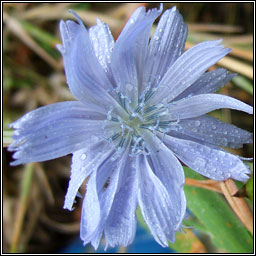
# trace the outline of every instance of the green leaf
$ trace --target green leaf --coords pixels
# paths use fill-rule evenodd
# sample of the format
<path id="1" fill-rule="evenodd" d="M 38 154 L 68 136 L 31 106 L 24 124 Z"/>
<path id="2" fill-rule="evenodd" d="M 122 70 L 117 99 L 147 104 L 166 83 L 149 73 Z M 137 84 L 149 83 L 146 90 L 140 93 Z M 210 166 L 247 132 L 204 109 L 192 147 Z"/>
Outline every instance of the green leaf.
<path id="1" fill-rule="evenodd" d="M 86 3 L 82 2 L 84 3 L 77 3 L 71 4 L 70 9 L 81 10 L 88 10 L 90 7 L 91 6 L 90 3 Z"/>
<path id="2" fill-rule="evenodd" d="M 22 21 L 21 23 L 24 29 L 39 43 L 41 47 L 55 58 L 59 58 L 60 56 L 59 52 L 57 51 L 56 44 L 60 43 L 59 39 L 51 34 L 42 29 L 39 28 L 39 27 L 32 24 L 26 21 Z"/>
<path id="3" fill-rule="evenodd" d="M 253 83 L 249 80 L 244 77 L 240 75 L 235 76 L 232 80 L 232 83 L 233 81 L 235 85 L 249 93 L 251 95 L 253 95 Z"/>
<path id="4" fill-rule="evenodd" d="M 251 176 L 246 185 L 246 193 L 250 200 L 253 201 L 253 176 Z"/>
<path id="5" fill-rule="evenodd" d="M 220 194 L 201 188 L 193 187 L 185 184 L 185 190 L 187 201 L 187 206 L 203 225 L 211 236 L 212 238 L 212 242 L 220 249 L 224 250 L 229 253 L 253 253 L 253 241 L 252 237 L 245 227 L 241 223 L 228 204 L 224 198 Z M 199 179 L 200 180 L 204 179 L 203 177 L 185 166 L 184 170 L 187 178 Z"/>

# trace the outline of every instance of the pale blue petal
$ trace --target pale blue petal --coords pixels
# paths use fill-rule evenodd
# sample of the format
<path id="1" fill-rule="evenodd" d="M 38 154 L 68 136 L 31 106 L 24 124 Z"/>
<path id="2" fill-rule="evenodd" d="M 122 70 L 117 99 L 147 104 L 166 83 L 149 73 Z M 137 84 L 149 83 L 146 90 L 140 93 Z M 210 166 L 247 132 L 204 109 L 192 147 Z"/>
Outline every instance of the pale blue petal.
<path id="1" fill-rule="evenodd" d="M 58 45 L 58 48 L 61 52 L 63 56 L 67 82 L 72 93 L 77 99 L 84 103 L 93 102 L 104 108 L 108 109 L 110 105 L 114 105 L 114 101 L 110 94 L 113 89 L 113 86 L 109 80 L 107 75 L 103 68 L 100 64 L 95 54 L 89 35 L 80 18 L 74 13 L 79 23 L 79 25 L 72 21 L 66 21 L 68 22 L 61 21 L 60 28 L 63 44 L 63 46 Z"/>
<path id="2" fill-rule="evenodd" d="M 135 158 L 129 156 L 127 160 L 126 166 L 120 176 L 121 180 L 119 180 L 118 189 L 115 196 L 113 204 L 104 228 L 104 232 L 106 241 L 106 247 L 122 246 L 127 247 L 133 240 L 135 235 L 136 227 L 136 211 L 137 203 L 138 183 L 137 179 L 135 162 Z"/>
<path id="3" fill-rule="evenodd" d="M 172 201 L 174 208 L 172 214 L 175 218 L 175 230 L 179 230 L 185 214 L 186 208 L 186 200 L 184 192 L 184 188 L 185 178 L 183 169 L 180 163 L 176 157 L 171 150 L 166 147 L 158 137 L 153 137 L 151 134 L 151 137 L 144 136 L 147 143 L 147 147 L 150 151 L 150 155 L 148 157 L 148 161 L 152 169 L 155 174 L 159 179 L 167 190 Z"/>
<path id="4" fill-rule="evenodd" d="M 83 202 L 81 213 L 80 235 L 80 238 L 84 241 L 84 245 L 85 245 L 88 238 L 89 237 L 95 232 L 95 229 L 100 221 L 100 216 L 101 212 L 100 207 L 100 202 L 98 196 L 97 185 L 96 181 L 97 171 L 95 170 L 90 177 L 88 184 L 87 182 L 85 198 Z"/>
<path id="5" fill-rule="evenodd" d="M 80 236 L 84 243 L 84 245 L 91 242 L 93 246 L 97 249 L 101 238 L 103 229 L 102 227 L 104 223 L 109 211 L 112 205 L 113 199 L 115 195 L 115 192 L 119 175 L 119 172 L 116 167 L 119 162 L 118 160 L 112 161 L 111 157 L 112 157 L 114 152 L 112 149 L 111 155 L 110 153 L 106 159 L 101 158 L 100 165 L 94 166 L 94 170 L 96 177 L 95 184 L 96 182 L 96 189 L 92 192 L 97 194 L 97 198 L 93 198 L 99 202 L 99 214 L 100 216 L 98 221 L 94 223 L 94 226 L 89 229 L 84 228 L 85 227 L 90 226 L 89 220 L 94 217 L 94 213 L 93 209 L 90 205 L 92 199 L 88 197 L 94 197 L 90 194 L 85 194 L 85 200 L 89 202 L 88 204 L 84 204 L 82 209 L 86 214 L 87 218 L 82 216 L 84 225 L 83 224 L 83 230 L 81 229 Z M 109 180 L 111 182 L 108 186 L 108 188 L 105 187 Z M 106 202 L 103 200 L 109 200 Z"/>
<path id="6" fill-rule="evenodd" d="M 98 136 L 98 137 L 102 136 L 102 125 L 104 124 L 104 120 L 99 120 L 104 117 L 104 115 L 95 111 L 90 112 L 90 110 L 78 102 L 63 102 L 42 107 L 28 113 L 21 118 L 10 125 L 10 127 L 16 129 L 13 137 L 14 141 L 8 148 L 9 151 L 16 151 L 12 158 L 18 159 L 10 164 L 15 165 L 30 162 L 43 161 L 52 159 L 72 153 L 86 146 Z"/>
<path id="7" fill-rule="evenodd" d="M 72 210 L 73 203 L 76 196 L 79 188 L 84 181 L 91 173 L 95 169 L 96 169 L 113 154 L 113 150 L 106 141 L 97 141 L 95 137 L 96 141 L 90 145 L 89 145 L 84 149 L 79 150 L 74 153 L 72 159 L 71 171 L 71 175 L 67 193 L 65 199 L 63 208 L 67 209 Z"/>
<path id="8" fill-rule="evenodd" d="M 112 159 L 113 153 L 106 158 L 105 160 L 101 158 L 101 163 L 99 167 L 98 165 L 93 169 L 98 169 L 94 171 L 97 172 L 96 177 L 96 191 L 93 192 L 97 194 L 97 200 L 100 205 L 100 218 L 96 225 L 94 222 L 94 227 L 89 229 L 88 232 L 84 227 L 81 231 L 81 237 L 85 244 L 91 242 L 95 249 L 97 249 L 107 222 L 106 221 L 111 211 L 116 211 L 112 207 L 114 201 L 118 190 L 120 190 L 120 186 L 122 186 L 124 182 L 124 177 L 126 170 L 127 165 L 126 163 L 129 151 L 129 146 L 126 150 L 119 158 Z M 93 209 L 89 207 L 87 210 L 88 205 L 84 206 L 83 210 L 87 211 L 87 215 L 93 215 Z M 91 202 L 90 198 L 86 197 L 91 195 L 86 193 L 85 201 Z M 85 218 L 83 221 L 85 227 L 90 226 Z M 122 237 L 119 237 L 119 242 L 117 242 L 122 244 Z M 116 243 L 116 237 L 114 241 Z M 110 245 L 112 242 L 110 240 Z M 105 151 L 104 149 L 101 150 Z"/>
<path id="9" fill-rule="evenodd" d="M 97 156 L 101 159 L 96 159 L 96 163 L 91 164 L 90 168 L 93 168 L 93 172 L 92 176 L 89 181 L 84 201 L 85 201 L 82 207 L 82 221 L 80 233 L 80 236 L 84 243 L 84 245 L 91 242 L 95 249 L 96 250 L 99 244 L 102 234 L 103 226 L 112 204 L 116 189 L 118 184 L 119 170 L 116 166 L 120 163 L 119 159 L 111 160 L 115 150 L 112 149 L 110 154 L 103 153 Z M 97 218 L 91 226 L 91 221 L 94 217 L 94 210 L 97 214 Z M 102 158 L 103 155 L 107 156 L 107 158 Z M 92 193 L 87 191 L 91 189 Z M 108 184 L 107 188 L 104 187 Z M 92 178 L 92 184 L 90 182 Z M 94 199 L 96 203 L 94 205 Z"/>
<path id="10" fill-rule="evenodd" d="M 125 172 L 124 168 L 126 168 L 127 159 L 129 152 L 129 147 L 127 147 L 126 151 L 118 158 L 114 160 L 105 161 L 100 167 L 98 171 L 97 178 L 97 187 L 100 203 L 101 212 L 101 216 L 100 221 L 91 239 L 91 242 L 95 249 L 97 249 L 102 236 L 103 230 L 112 207 L 117 191 L 121 185 L 122 177 L 123 173 Z M 106 188 L 106 184 L 108 184 L 107 186 Z"/>
<path id="11" fill-rule="evenodd" d="M 144 18 L 145 14 L 145 7 L 143 6 L 140 7 L 138 7 L 132 14 L 126 23 L 121 32 L 119 36 L 118 35 L 118 40 L 124 40 L 121 38 L 126 38 L 128 33 L 131 28 L 132 30 L 135 24 L 136 23 Z"/>
<path id="12" fill-rule="evenodd" d="M 253 143 L 253 134 L 237 127 L 233 125 L 222 122 L 217 119 L 207 115 L 203 115 L 195 118 L 180 120 L 178 124 L 175 126 L 177 132 L 184 134 L 202 141 L 224 147 L 240 148 L 246 143 Z"/>
<path id="13" fill-rule="evenodd" d="M 204 74 L 196 81 L 189 87 L 174 99 L 174 101 L 190 96 L 207 93 L 213 93 L 215 92 L 222 87 L 232 79 L 236 74 L 228 74 L 227 70 L 223 68 L 220 68 L 215 70 L 207 72 Z"/>
<path id="14" fill-rule="evenodd" d="M 176 155 L 179 159 L 189 167 L 199 173 L 211 179 L 222 181 L 231 178 L 242 181 L 247 181 L 249 177 L 250 171 L 249 167 L 243 164 L 239 157 L 227 152 L 220 150 L 215 149 L 199 143 L 187 140 L 183 140 L 166 135 L 164 138 L 164 141 L 168 146 Z"/>
<path id="15" fill-rule="evenodd" d="M 162 4 L 160 10 L 154 9 L 150 10 L 146 13 L 144 7 L 139 8 L 135 13 L 130 19 L 127 25 L 121 33 L 116 42 L 113 52 L 111 60 L 111 69 L 117 85 L 123 95 L 127 96 L 134 102 L 138 95 L 138 84 L 141 80 L 140 76 L 141 76 L 144 67 L 147 47 L 149 39 L 151 28 L 154 21 L 160 14 L 162 10 Z"/>
<path id="16" fill-rule="evenodd" d="M 143 73 L 143 80 L 142 84 L 143 86 L 142 90 L 149 86 L 154 86 L 158 82 L 159 82 L 169 68 L 184 51 L 185 42 L 187 35 L 188 30 L 187 25 L 183 22 L 183 18 L 175 7 L 165 11 L 161 17 L 156 29 L 150 41 L 145 66 Z"/>
<path id="17" fill-rule="evenodd" d="M 174 243 L 175 239 L 175 233 L 176 219 L 174 215 L 175 209 L 172 201 L 175 201 L 174 196 L 169 194 L 166 188 L 154 173 L 147 161 L 146 157 L 142 155 L 137 157 L 137 167 L 139 188 L 138 195 L 138 201 L 141 211 L 142 215 L 152 234 L 157 242 L 163 246 L 168 246 L 168 240 Z M 170 183 L 169 186 L 173 186 Z"/>
<path id="18" fill-rule="evenodd" d="M 164 117 L 165 120 L 176 120 L 190 118 L 200 116 L 207 113 L 217 109 L 223 108 L 227 108 L 241 111 L 245 112 L 249 114 L 253 114 L 253 108 L 249 105 L 229 96 L 216 94 L 201 94 L 182 99 L 168 104 L 168 113 Z"/>
<path id="19" fill-rule="evenodd" d="M 160 4 L 160 6 L 159 11 L 158 11 L 155 9 L 148 10 L 147 14 L 144 6 L 142 6 L 140 7 L 135 10 L 125 25 L 120 34 L 118 37 L 118 40 L 123 40 L 124 37 L 125 39 L 130 32 L 130 31 L 134 30 L 134 28 L 136 25 L 137 24 L 145 19 L 145 15 L 152 15 L 151 12 L 155 12 L 159 12 L 158 17 L 159 16 L 163 9 L 163 4 Z"/>
<path id="20" fill-rule="evenodd" d="M 82 104 L 76 101 L 65 101 L 44 106 L 29 112 L 22 117 L 10 124 L 9 127 L 16 129 L 15 134 L 22 134 L 26 131 L 31 131 L 39 128 L 46 123 L 51 121 L 64 119 L 68 117 L 79 118 L 89 120 L 106 120 L 106 112 L 94 105 L 87 104 L 87 105 Z"/>
<path id="21" fill-rule="evenodd" d="M 113 81 L 113 78 L 112 73 L 110 67 L 110 62 L 113 49 L 114 45 L 114 40 L 108 25 L 102 22 L 98 19 L 97 20 L 97 25 L 94 26 L 89 29 L 89 34 L 95 53 L 95 54 L 98 59 L 99 63 L 100 63 L 107 74 L 110 81 Z"/>
<path id="22" fill-rule="evenodd" d="M 157 87 L 155 92 L 150 100 L 153 104 L 154 103 L 164 100 L 168 102 L 172 100 L 176 97 L 195 82 L 207 69 L 218 61 L 231 51 L 227 48 L 222 45 L 217 45 L 222 41 L 220 40 L 217 41 L 207 41 L 199 44 L 191 48 L 181 55 L 173 64 L 166 73 L 162 79 Z"/>

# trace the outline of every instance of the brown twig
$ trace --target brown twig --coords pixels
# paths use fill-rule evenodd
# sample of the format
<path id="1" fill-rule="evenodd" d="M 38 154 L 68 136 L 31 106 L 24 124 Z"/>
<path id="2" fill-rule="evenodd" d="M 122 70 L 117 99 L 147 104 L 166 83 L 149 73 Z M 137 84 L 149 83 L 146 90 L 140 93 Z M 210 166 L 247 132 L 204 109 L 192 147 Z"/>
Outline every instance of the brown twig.
<path id="1" fill-rule="evenodd" d="M 40 218 L 40 219 L 43 223 L 47 225 L 53 229 L 61 233 L 68 233 L 66 234 L 78 233 L 80 228 L 80 222 L 68 223 L 63 223 L 57 222 L 54 220 L 50 219 L 47 215 L 43 214 L 42 214 Z"/>
<path id="2" fill-rule="evenodd" d="M 186 178 L 185 183 L 185 184 L 193 186 L 199 187 L 213 191 L 220 193 L 222 193 L 222 191 L 219 186 L 218 182 L 213 180 L 199 180 L 188 178 Z"/>
<path id="3" fill-rule="evenodd" d="M 55 201 L 54 194 L 50 185 L 47 177 L 45 173 L 45 171 L 42 167 L 40 163 L 36 163 L 34 164 L 35 166 L 36 172 L 35 172 L 38 183 L 42 190 L 42 193 L 45 194 L 45 195 L 47 199 L 47 203 L 51 204 L 49 205 L 54 205 Z"/>
<path id="4" fill-rule="evenodd" d="M 251 79 L 253 79 L 253 66 L 247 64 L 240 61 L 233 59 L 235 58 L 227 57 L 227 56 L 222 59 L 218 61 L 217 65 L 219 65 L 227 68 L 230 70 L 234 71 L 247 77 Z"/>
<path id="5" fill-rule="evenodd" d="M 233 196 L 238 190 L 237 186 L 236 185 L 232 179 L 229 179 L 223 182 L 219 182 L 220 186 L 221 189 L 223 193 L 230 205 L 245 227 L 253 234 L 253 217 L 251 211 L 248 206 L 244 198 L 235 197 Z"/>
<path id="6" fill-rule="evenodd" d="M 243 32 L 243 28 L 241 26 L 237 26 L 220 24 L 212 24 L 188 23 L 188 27 L 189 31 L 204 32 L 208 32 L 206 33 L 213 32 L 230 33 L 239 33 Z"/>

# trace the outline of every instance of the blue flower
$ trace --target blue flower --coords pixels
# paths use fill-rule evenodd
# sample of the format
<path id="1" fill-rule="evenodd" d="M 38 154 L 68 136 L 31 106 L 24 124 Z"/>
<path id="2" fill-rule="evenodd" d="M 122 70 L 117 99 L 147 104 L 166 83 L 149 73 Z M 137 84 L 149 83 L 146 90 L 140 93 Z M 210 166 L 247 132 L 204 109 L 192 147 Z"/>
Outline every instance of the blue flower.
<path id="1" fill-rule="evenodd" d="M 147 225 L 156 241 L 163 246 L 175 241 L 175 233 L 181 229 L 186 207 L 186 200 L 183 187 L 185 179 L 181 161 L 194 170 L 206 177 L 220 181 L 230 178 L 242 181 L 246 181 L 250 172 L 239 157 L 225 151 L 222 147 L 240 148 L 245 143 L 252 143 L 252 134 L 229 124 L 224 123 L 206 114 L 219 108 L 230 108 L 252 114 L 252 107 L 233 98 L 214 93 L 235 76 L 222 68 L 207 72 L 208 68 L 229 53 L 229 49 L 220 44 L 221 40 L 203 42 L 184 52 L 184 48 L 188 29 L 182 17 L 175 7 L 164 12 L 151 39 L 150 34 L 153 23 L 162 11 L 162 4 L 159 9 L 153 9 L 146 12 L 143 6 L 137 9 L 127 23 L 115 43 L 108 26 L 99 20 L 95 26 L 87 30 L 79 17 L 72 11 L 78 22 L 61 20 L 60 27 L 63 45 L 58 47 L 63 56 L 67 81 L 70 89 L 77 101 L 62 102 L 43 107 L 28 113 L 10 125 L 15 129 L 14 142 L 9 146 L 9 151 L 15 151 L 13 165 L 52 159 L 72 153 L 71 177 L 63 208 L 71 210 L 74 200 L 83 181 L 89 176 L 82 207 L 81 228 L 81 238 L 85 244 L 90 243 L 97 249 L 103 233 L 106 241 L 106 246 L 127 246 L 133 241 L 136 228 L 136 209 L 138 204 Z"/>

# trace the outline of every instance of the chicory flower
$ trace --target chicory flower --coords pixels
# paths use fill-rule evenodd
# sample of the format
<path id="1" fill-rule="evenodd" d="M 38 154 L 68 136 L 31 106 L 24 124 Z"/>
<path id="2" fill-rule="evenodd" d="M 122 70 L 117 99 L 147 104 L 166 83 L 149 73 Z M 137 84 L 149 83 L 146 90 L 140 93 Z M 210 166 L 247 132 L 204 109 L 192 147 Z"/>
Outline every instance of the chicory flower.
<path id="1" fill-rule="evenodd" d="M 63 56 L 67 83 L 76 101 L 68 101 L 45 106 L 30 112 L 10 125 L 15 129 L 14 141 L 9 147 L 9 151 L 15 151 L 13 165 L 52 159 L 72 153 L 71 177 L 63 208 L 71 210 L 74 200 L 83 181 L 89 176 L 82 208 L 80 235 L 85 244 L 90 243 L 97 249 L 103 233 L 106 241 L 106 246 L 127 246 L 132 243 L 136 229 L 136 209 L 138 204 L 147 225 L 156 241 L 163 246 L 175 241 L 175 232 L 181 230 L 186 208 L 186 200 L 183 187 L 185 180 L 184 173 L 180 160 L 194 170 L 206 177 L 220 181 L 230 178 L 246 182 L 250 170 L 239 157 L 225 151 L 222 147 L 240 148 L 245 143 L 252 143 L 252 134 L 233 125 L 222 122 L 206 114 L 219 108 L 229 108 L 252 114 L 252 107 L 236 99 L 214 93 L 234 77 L 221 67 L 210 72 L 206 70 L 231 51 L 220 44 L 221 40 L 203 42 L 184 52 L 184 47 L 188 30 L 181 15 L 175 7 L 164 12 L 151 39 L 150 34 L 153 23 L 162 11 L 162 4 L 159 9 L 153 9 L 146 12 L 144 7 L 138 8 L 131 17 L 115 42 L 107 24 L 97 20 L 97 25 L 87 30 L 78 15 L 71 11 L 79 22 L 61 21 L 60 28 L 63 45 L 57 47 Z"/>

